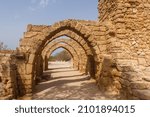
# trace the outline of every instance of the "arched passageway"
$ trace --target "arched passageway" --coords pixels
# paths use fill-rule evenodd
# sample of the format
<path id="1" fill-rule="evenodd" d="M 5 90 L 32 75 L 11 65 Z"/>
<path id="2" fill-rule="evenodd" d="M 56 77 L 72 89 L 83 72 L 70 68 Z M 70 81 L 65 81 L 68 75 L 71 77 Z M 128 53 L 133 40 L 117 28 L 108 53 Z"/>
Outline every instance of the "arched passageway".
<path id="1" fill-rule="evenodd" d="M 59 44 L 63 45 L 64 44 L 71 47 L 75 52 L 74 54 L 73 52 L 74 56 L 76 52 L 76 56 L 78 56 L 76 60 L 73 61 L 75 68 L 79 69 L 81 72 L 85 72 L 86 74 L 87 69 L 83 67 L 87 66 L 86 65 L 88 61 L 87 62 L 87 57 L 85 52 L 81 47 L 79 44 L 74 41 L 70 39 L 65 40 L 67 39 L 60 39 L 52 42 L 51 41 L 51 45 L 50 43 L 43 51 L 43 54 L 41 54 L 47 57 L 45 58 L 48 58 L 50 54 L 48 53 L 52 53 L 49 51 L 54 50 L 50 48 L 53 47 L 54 47 L 54 46 Z M 45 66 L 47 67 L 46 63 Z"/>
<path id="2" fill-rule="evenodd" d="M 90 34 L 90 28 L 87 27 L 88 22 L 84 22 L 76 20 L 66 20 L 54 24 L 54 25 L 48 27 L 43 26 L 39 27 L 30 25 L 28 27 L 28 31 L 25 35 L 24 39 L 21 40 L 20 45 L 20 51 L 26 53 L 26 57 L 27 57 L 25 65 L 26 67 L 24 74 L 25 76 L 23 80 L 27 81 L 24 83 L 26 84 L 27 82 L 28 86 L 26 92 L 31 91 L 34 86 L 35 82 L 34 82 L 37 76 L 37 69 L 36 65 L 38 62 L 36 62 L 38 57 L 41 56 L 42 52 L 48 43 L 53 40 L 61 36 L 67 36 L 72 37 L 71 39 L 75 40 L 85 51 L 87 55 L 91 57 L 88 58 L 93 61 L 90 61 L 93 66 L 93 71 L 94 73 L 96 68 L 97 70 L 99 62 L 96 64 L 97 59 L 99 59 L 98 56 L 97 57 L 99 51 L 96 43 L 93 41 L 94 35 Z M 39 61 L 43 60 L 42 59 L 42 58 L 38 60 Z M 24 41 L 26 41 L 26 44 L 24 44 Z M 28 76 L 28 82 L 26 79 Z M 32 36 L 31 34 L 32 31 Z M 95 72 L 94 75 L 96 74 Z M 94 44 L 94 48 L 93 46 Z"/>
<path id="3" fill-rule="evenodd" d="M 51 50 L 47 50 L 46 55 L 45 56 L 49 57 L 52 53 L 54 51 L 59 48 L 63 48 L 69 52 L 72 57 L 74 63 L 73 63 L 75 68 L 78 68 L 79 62 L 78 64 L 79 57 L 77 53 L 71 46 L 64 44 L 58 43 L 60 44 L 56 44 L 50 48 L 49 49 Z"/>
<path id="4" fill-rule="evenodd" d="M 45 99 L 56 100 L 67 100 L 71 99 L 76 100 L 80 99 L 85 100 L 85 99 L 87 100 L 106 99 L 116 99 L 116 97 L 110 96 L 103 93 L 99 91 L 98 87 L 95 85 L 96 83 L 94 79 L 91 79 L 89 80 L 90 77 L 88 75 L 84 75 L 80 72 L 72 68 L 70 68 L 68 63 L 64 62 L 53 62 L 50 64 L 50 68 L 46 73 L 46 74 L 51 73 L 51 77 L 50 79 L 40 83 L 34 87 L 36 91 L 33 94 L 33 95 L 32 99 L 41 100 Z"/>

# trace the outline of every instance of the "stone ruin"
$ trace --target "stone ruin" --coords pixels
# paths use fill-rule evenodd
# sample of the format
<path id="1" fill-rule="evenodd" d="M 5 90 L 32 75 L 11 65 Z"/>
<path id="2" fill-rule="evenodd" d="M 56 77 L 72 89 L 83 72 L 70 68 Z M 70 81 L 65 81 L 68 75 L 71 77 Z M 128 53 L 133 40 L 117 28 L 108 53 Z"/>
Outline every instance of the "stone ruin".
<path id="1" fill-rule="evenodd" d="M 4 98 L 0 97 L 1 100 L 1 98 L 4 99 L 9 99 L 16 98 L 17 96 L 17 90 L 16 92 L 17 86 L 17 68 L 14 55 L 12 54 L 15 52 L 11 51 L 1 51 L 0 56 L 0 96 L 4 96 L 2 97 Z"/>
<path id="2" fill-rule="evenodd" d="M 112 94 L 119 95 L 124 99 L 150 99 L 150 38 L 150 0 L 98 0 L 98 6 L 99 16 L 98 21 L 78 20 L 70 19 L 58 22 L 52 25 L 28 25 L 23 37 L 20 41 L 20 45 L 16 50 L 12 51 L 4 51 L 0 52 L 0 95 L 1 99 L 12 99 L 17 98 L 24 95 L 31 94 L 37 82 L 37 79 L 42 76 L 44 70 L 47 70 L 47 60 L 49 55 L 57 48 L 62 47 L 69 51 L 72 56 L 73 60 L 73 67 L 74 67 L 84 73 L 89 75 L 96 80 L 97 84 L 101 91 L 107 92 L 111 92 Z M 56 39 L 62 36 L 67 36 L 69 40 L 62 39 L 58 40 Z"/>

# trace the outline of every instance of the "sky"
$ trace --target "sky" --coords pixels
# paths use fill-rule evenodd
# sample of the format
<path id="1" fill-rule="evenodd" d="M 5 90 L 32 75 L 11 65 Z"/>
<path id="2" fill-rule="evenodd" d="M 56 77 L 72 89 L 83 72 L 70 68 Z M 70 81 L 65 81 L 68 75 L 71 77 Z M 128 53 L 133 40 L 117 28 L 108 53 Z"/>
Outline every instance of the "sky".
<path id="1" fill-rule="evenodd" d="M 66 19 L 74 19 L 93 20 L 97 20 L 98 16 L 98 12 L 97 8 L 98 0 L 0 0 L 0 42 L 4 42 L 10 49 L 15 49 L 19 44 L 19 39 L 23 37 L 23 33 L 26 32 L 26 28 L 28 24 L 41 25 L 51 25 L 56 22 Z"/>

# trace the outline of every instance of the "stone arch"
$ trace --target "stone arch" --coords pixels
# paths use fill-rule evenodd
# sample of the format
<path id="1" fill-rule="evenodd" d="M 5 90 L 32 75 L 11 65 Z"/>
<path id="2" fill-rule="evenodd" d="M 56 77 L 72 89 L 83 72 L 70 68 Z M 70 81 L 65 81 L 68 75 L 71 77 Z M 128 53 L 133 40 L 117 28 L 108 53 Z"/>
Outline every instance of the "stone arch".
<path id="1" fill-rule="evenodd" d="M 29 31 L 25 34 L 25 38 L 21 40 L 19 50 L 22 52 L 26 53 L 26 60 L 25 64 L 26 68 L 25 73 L 25 80 L 28 76 L 28 84 L 32 84 L 27 88 L 26 93 L 30 93 L 32 90 L 32 86 L 34 86 L 34 83 L 32 82 L 34 77 L 36 77 L 34 74 L 34 64 L 36 60 L 36 56 L 37 56 L 42 53 L 43 47 L 47 42 L 47 41 L 61 31 L 66 30 L 70 30 L 72 31 L 83 38 L 91 49 L 94 55 L 93 58 L 92 64 L 94 65 L 93 68 L 93 72 L 95 76 L 95 69 L 99 67 L 99 59 L 98 55 L 100 52 L 99 48 L 97 44 L 94 39 L 95 39 L 94 35 L 90 33 L 92 32 L 91 28 L 86 25 L 90 23 L 78 20 L 65 20 L 54 24 L 55 25 L 47 26 L 37 26 L 29 25 L 27 31 Z M 94 63 L 97 62 L 97 64 Z M 25 44 L 23 43 L 26 42 Z M 93 43 L 95 44 L 92 44 Z M 29 68 L 31 69 L 28 69 Z"/>
<path id="2" fill-rule="evenodd" d="M 74 62 L 75 67 L 78 67 L 79 62 L 78 64 L 78 59 L 79 55 L 78 57 L 77 53 L 71 46 L 59 43 L 56 43 L 56 44 L 48 46 L 49 51 L 48 49 L 46 54 L 45 52 L 46 56 L 50 56 L 52 53 L 54 51 L 59 48 L 63 48 L 63 49 L 67 50 L 67 53 L 68 51 L 71 56 Z M 38 64 L 36 67 L 37 71 L 36 75 L 37 77 L 36 76 L 34 80 L 36 84 L 37 82 L 38 84 L 39 79 L 41 79 L 43 73 L 40 72 L 44 70 L 41 68 L 43 67 L 39 66 L 41 63 L 41 58 L 40 60 L 36 59 L 38 60 Z M 48 62 L 47 60 L 46 62 Z M 48 69 L 48 66 L 47 67 Z"/>
<path id="3" fill-rule="evenodd" d="M 81 72 L 85 72 L 86 74 L 86 67 L 85 69 L 84 65 L 87 66 L 85 65 L 89 63 L 87 63 L 87 58 L 84 50 L 82 50 L 82 49 L 79 45 L 78 46 L 76 42 L 70 39 L 66 40 L 64 39 L 61 39 L 53 41 L 42 51 L 45 51 L 41 54 L 45 56 L 46 55 L 47 56 L 48 55 L 49 57 L 49 54 L 48 54 L 51 49 L 51 47 L 52 47 L 58 44 L 64 42 L 62 43 L 66 44 L 72 48 L 73 48 L 73 49 L 76 53 L 78 57 L 78 65 L 75 65 L 75 67 L 79 69 Z"/>
<path id="4" fill-rule="evenodd" d="M 79 57 L 75 55 L 77 55 L 76 51 L 73 51 L 75 50 L 71 47 L 67 45 L 63 44 L 56 43 L 58 44 L 56 44 L 51 47 L 49 52 L 47 52 L 47 55 L 51 55 L 53 51 L 54 53 L 54 51 L 59 48 L 63 48 L 69 52 L 71 54 L 72 58 L 76 58 Z"/>
<path id="5" fill-rule="evenodd" d="M 80 20 L 66 20 L 53 24 L 55 25 L 49 26 L 35 26 L 29 25 L 28 28 L 28 32 L 26 34 L 24 39 L 22 40 L 21 41 L 20 46 L 20 50 L 25 51 L 27 51 L 29 53 L 34 53 L 39 52 L 38 49 L 38 48 L 41 49 L 46 42 L 52 37 L 54 36 L 61 31 L 66 30 L 70 30 L 83 37 L 83 38 L 90 46 L 90 48 L 94 50 L 94 53 L 97 53 L 97 54 L 95 54 L 95 59 L 99 59 L 97 58 L 97 55 L 100 51 L 98 45 L 97 47 L 97 43 L 94 40 L 94 35 L 89 32 L 93 30 L 91 30 L 85 25 L 81 23 L 80 24 Z M 23 44 L 25 40 L 30 45 L 25 44 Z M 90 43 L 95 43 L 95 45 L 90 45 Z M 33 33 L 32 35 L 30 34 L 31 32 Z M 32 44 L 33 42 L 34 44 L 33 46 Z M 40 29 L 35 29 L 38 28 Z M 39 32 L 40 30 L 41 32 Z M 30 46 L 32 45 L 32 47 Z M 41 30 L 42 28 L 42 31 Z M 30 41 L 30 44 L 29 43 Z"/>
<path id="6" fill-rule="evenodd" d="M 50 47 L 55 45 L 59 43 L 63 43 L 68 45 L 72 47 L 76 52 L 77 54 L 78 50 L 77 52 L 74 47 L 77 46 L 75 47 L 79 47 L 79 45 L 78 45 L 71 40 L 72 39 L 67 40 L 63 39 L 59 39 L 59 40 L 52 41 L 48 46 L 47 44 L 47 48 L 46 46 L 42 53 L 46 52 L 46 54 L 48 50 L 49 52 Z M 73 45 L 72 46 L 72 44 L 73 44 Z M 74 46 L 74 44 L 75 44 L 75 45 Z M 83 53 L 83 50 L 82 51 Z"/>
<path id="7" fill-rule="evenodd" d="M 86 42 L 83 38 L 79 36 L 75 33 L 72 31 L 68 30 L 64 30 L 58 33 L 49 40 L 45 45 L 45 46 L 49 43 L 55 39 L 56 39 L 62 36 L 66 36 L 73 40 L 77 43 L 83 48 L 87 55 L 92 55 L 91 49 L 89 47 Z"/>
<path id="8" fill-rule="evenodd" d="M 87 73 L 89 72 L 87 71 L 91 71 L 88 73 L 93 75 L 91 75 L 94 79 L 95 75 L 95 71 L 94 73 L 95 69 L 94 70 L 95 66 L 93 63 L 95 63 L 94 60 L 93 56 L 94 56 L 92 51 L 90 47 L 89 47 L 87 43 L 83 38 L 84 37 L 82 37 L 78 35 L 74 32 L 70 30 L 64 30 L 62 31 L 61 31 L 51 38 L 45 45 L 45 46 L 49 43 L 58 38 L 62 36 L 66 36 L 70 38 L 75 41 L 75 42 L 79 44 L 79 45 L 85 52 L 88 57 L 88 61 L 89 61 L 87 65 L 87 68 L 83 68 L 83 69 L 87 69 L 86 72 Z M 82 64 L 81 66 L 83 66 Z"/>
<path id="9" fill-rule="evenodd" d="M 49 47 L 49 51 L 45 54 L 48 56 L 49 56 L 53 53 L 52 52 L 59 48 L 63 48 L 69 52 L 73 59 L 75 65 L 77 68 L 79 63 L 78 62 L 79 56 L 78 56 L 76 51 L 70 46 L 66 44 L 67 45 L 64 44 L 58 43 L 52 46 L 51 47 L 50 49 Z"/>

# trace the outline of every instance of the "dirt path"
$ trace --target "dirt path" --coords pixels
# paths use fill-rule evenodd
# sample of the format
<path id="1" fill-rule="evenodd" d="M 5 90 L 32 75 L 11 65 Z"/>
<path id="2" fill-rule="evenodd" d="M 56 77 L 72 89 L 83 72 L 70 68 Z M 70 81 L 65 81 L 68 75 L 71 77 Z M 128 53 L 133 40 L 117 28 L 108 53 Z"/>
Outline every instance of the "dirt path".
<path id="1" fill-rule="evenodd" d="M 109 99 L 116 99 L 116 97 L 105 95 L 101 92 L 100 91 L 96 85 L 95 80 L 89 78 L 91 77 L 88 76 L 83 74 L 76 70 L 72 68 L 71 67 L 69 63 L 59 62 L 53 62 L 55 63 L 50 63 L 50 70 L 44 73 L 47 77 L 48 78 L 47 81 L 44 81 L 38 84 L 35 89 L 35 93 L 33 95 L 33 99 L 40 99 L 61 100 L 68 99 L 68 100 L 72 99 L 73 100 L 86 100 Z"/>

